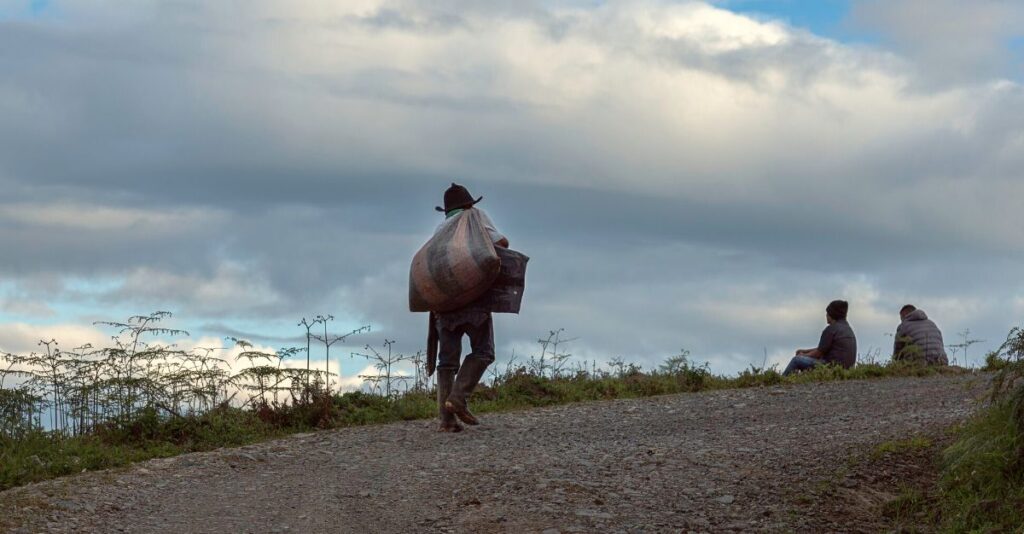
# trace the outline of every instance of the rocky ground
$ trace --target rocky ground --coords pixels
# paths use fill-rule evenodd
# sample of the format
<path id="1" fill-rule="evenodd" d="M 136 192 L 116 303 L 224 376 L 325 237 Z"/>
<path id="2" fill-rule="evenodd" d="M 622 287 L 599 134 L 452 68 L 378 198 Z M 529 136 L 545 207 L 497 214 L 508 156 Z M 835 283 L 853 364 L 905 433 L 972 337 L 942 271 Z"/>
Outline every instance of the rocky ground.
<path id="1" fill-rule="evenodd" d="M 565 533 L 570 532 L 874 531 L 882 527 L 871 508 L 883 500 L 868 474 L 850 475 L 849 466 L 881 442 L 916 435 L 935 435 L 972 412 L 983 380 L 974 374 L 918 379 L 891 379 L 724 391 L 583 404 L 485 416 L 483 425 L 459 434 L 439 434 L 432 420 L 319 432 L 250 446 L 144 462 L 124 470 L 80 475 L 0 492 L 0 523 L 13 532 L 501 532 Z"/>

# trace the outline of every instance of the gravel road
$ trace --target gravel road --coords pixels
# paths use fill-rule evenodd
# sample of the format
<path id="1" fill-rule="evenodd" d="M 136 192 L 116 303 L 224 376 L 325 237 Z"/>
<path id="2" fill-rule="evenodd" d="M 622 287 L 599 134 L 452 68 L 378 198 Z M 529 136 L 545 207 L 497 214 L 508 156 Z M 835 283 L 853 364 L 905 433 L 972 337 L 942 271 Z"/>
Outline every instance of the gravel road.
<path id="1" fill-rule="evenodd" d="M 272 532 L 642 532 L 801 531 L 810 529 L 799 504 L 810 489 L 826 482 L 851 458 L 879 443 L 916 434 L 935 433 L 970 414 L 982 381 L 978 376 L 962 375 L 919 379 L 890 379 L 723 391 L 582 404 L 484 416 L 483 425 L 459 434 L 437 434 L 433 420 L 317 432 L 250 446 L 144 462 L 123 470 L 85 474 L 0 492 L 0 507 L 15 532 L 209 532 L 213 533 Z"/>

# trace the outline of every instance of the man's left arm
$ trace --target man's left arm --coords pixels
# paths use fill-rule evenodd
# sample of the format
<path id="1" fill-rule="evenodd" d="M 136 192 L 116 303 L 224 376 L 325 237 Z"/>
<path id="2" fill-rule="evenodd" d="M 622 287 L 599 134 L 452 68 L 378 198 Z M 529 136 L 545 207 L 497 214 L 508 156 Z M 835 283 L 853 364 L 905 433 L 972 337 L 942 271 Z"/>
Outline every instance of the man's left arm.
<path id="1" fill-rule="evenodd" d="M 498 234 L 495 230 L 495 234 L 497 234 L 497 237 L 493 238 L 493 242 L 496 247 L 509 248 L 509 243 L 508 238 L 500 234 Z"/>

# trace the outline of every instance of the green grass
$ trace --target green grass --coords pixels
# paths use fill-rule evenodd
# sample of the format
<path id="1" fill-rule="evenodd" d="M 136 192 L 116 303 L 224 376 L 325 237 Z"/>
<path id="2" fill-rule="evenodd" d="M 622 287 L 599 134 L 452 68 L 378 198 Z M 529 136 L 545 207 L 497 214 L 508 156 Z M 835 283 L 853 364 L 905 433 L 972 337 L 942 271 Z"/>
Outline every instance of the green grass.
<path id="1" fill-rule="evenodd" d="M 944 465 L 940 488 L 943 530 L 950 532 L 1024 532 L 1024 440 L 1024 436 L 1019 419 L 1020 406 L 1013 402 L 1005 401 L 996 404 L 962 427 L 958 441 L 944 452 Z"/>
<path id="2" fill-rule="evenodd" d="M 0 489 L 85 471 L 113 468 L 148 459 L 247 444 L 310 430 L 436 418 L 436 403 L 431 393 L 415 392 L 392 399 L 360 392 L 331 396 L 319 395 L 304 403 L 266 406 L 256 410 L 222 407 L 198 417 L 159 417 L 155 411 L 148 411 L 123 428 L 106 429 L 87 436 L 60 438 L 41 432 L 33 432 L 17 440 L 0 437 Z M 588 401 L 633 398 L 721 389 L 760 387 L 813 382 L 904 376 L 925 376 L 955 371 L 901 364 L 889 365 L 867 364 L 848 370 L 830 366 L 822 366 L 792 377 L 783 377 L 776 370 L 751 368 L 733 377 L 715 376 L 704 366 L 681 365 L 668 372 L 646 373 L 635 371 L 618 376 L 607 373 L 580 375 L 554 379 L 533 375 L 522 370 L 499 379 L 495 386 L 481 385 L 474 394 L 472 401 L 474 412 L 489 413 Z"/>
<path id="3" fill-rule="evenodd" d="M 1005 343 L 986 358 L 986 370 L 998 372 L 993 383 L 989 406 L 959 428 L 957 441 L 944 452 L 942 474 L 937 492 L 939 496 L 942 530 L 949 532 L 1024 532 L 1024 330 L 1015 327 L 1009 334 Z"/>
<path id="4" fill-rule="evenodd" d="M 874 460 L 888 454 L 903 454 L 926 450 L 933 446 L 933 441 L 927 437 L 921 436 L 916 436 L 908 439 L 888 441 L 876 446 L 871 456 Z"/>
<path id="5" fill-rule="evenodd" d="M 256 442 L 288 433 L 283 429 L 275 428 L 263 422 L 252 412 L 230 408 L 213 411 L 201 417 L 169 420 L 162 420 L 154 415 L 143 417 L 122 429 L 102 431 L 92 435 L 63 438 L 39 431 L 32 432 L 16 440 L 0 437 L 0 489 L 80 472 L 120 467 L 139 461 Z"/>
<path id="6" fill-rule="evenodd" d="M 882 514 L 895 525 L 899 527 L 896 532 L 916 532 L 918 524 L 934 522 L 935 510 L 933 501 L 926 492 L 919 488 L 909 486 L 905 486 L 895 498 L 885 503 L 882 508 Z"/>
<path id="7" fill-rule="evenodd" d="M 1024 331 L 1014 329 L 1001 349 L 986 358 L 986 371 L 997 371 L 988 405 L 967 421 L 952 428 L 953 443 L 941 451 L 929 439 L 921 437 L 882 443 L 870 455 L 876 460 L 890 455 L 909 456 L 926 454 L 928 464 L 938 481 L 928 487 L 905 487 L 898 497 L 887 503 L 882 511 L 897 527 L 925 525 L 930 530 L 953 533 L 996 533 L 1009 532 L 1024 533 L 1024 356 Z"/>

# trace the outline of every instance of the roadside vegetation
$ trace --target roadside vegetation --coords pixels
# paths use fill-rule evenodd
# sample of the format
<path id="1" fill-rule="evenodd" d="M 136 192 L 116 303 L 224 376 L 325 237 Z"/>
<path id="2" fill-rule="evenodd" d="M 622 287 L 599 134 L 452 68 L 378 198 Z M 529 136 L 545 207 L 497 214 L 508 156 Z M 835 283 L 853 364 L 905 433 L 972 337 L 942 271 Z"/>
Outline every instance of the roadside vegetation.
<path id="1" fill-rule="evenodd" d="M 229 339 L 235 347 L 182 350 L 164 341 L 188 333 L 162 326 L 171 314 L 160 312 L 104 324 L 115 332 L 111 347 L 62 349 L 55 341 L 40 342 L 40 351 L 27 355 L 0 354 L 0 489 L 79 472 L 122 466 L 141 460 L 252 443 L 297 432 L 436 417 L 436 404 L 431 384 L 423 371 L 422 354 L 404 355 L 392 352 L 393 340 L 348 356 L 370 360 L 378 373 L 359 377 L 365 381 L 364 391 L 337 393 L 329 367 L 319 371 L 310 367 L 310 349 L 319 342 L 330 360 L 330 346 L 351 335 L 368 331 L 367 326 L 342 336 L 328 334 L 329 315 L 298 323 L 306 330 L 306 346 L 261 353 L 245 340 Z M 865 363 L 848 370 L 824 365 L 793 377 L 782 377 L 775 367 L 753 366 L 732 377 L 713 374 L 707 364 L 696 364 L 685 349 L 651 370 L 616 358 L 606 366 L 574 360 L 560 329 L 539 340 L 539 352 L 520 362 L 514 358 L 493 368 L 473 396 L 474 411 L 486 413 L 585 401 L 631 398 L 719 389 L 761 387 L 797 383 L 965 372 L 954 368 L 932 368 L 904 363 Z M 306 366 L 287 366 L 305 360 Z"/>
<path id="2" fill-rule="evenodd" d="M 963 533 L 1024 532 L 1024 329 L 1014 328 L 1001 348 L 987 355 L 982 371 L 994 377 L 984 405 L 972 418 L 938 435 L 909 437 L 879 444 L 865 459 L 866 463 L 856 469 L 895 473 L 901 487 L 895 497 L 883 503 L 879 511 L 888 521 L 885 530 L 899 532 L 938 532 Z M 874 491 L 885 494 L 890 488 L 876 487 Z"/>
<path id="3" fill-rule="evenodd" d="M 942 454 L 942 473 L 938 489 L 939 523 L 943 530 L 950 532 L 1020 532 L 1024 527 L 1024 329 L 1014 328 L 1000 349 L 988 356 L 986 368 L 997 372 L 986 408 L 957 430 L 957 441 Z"/>

